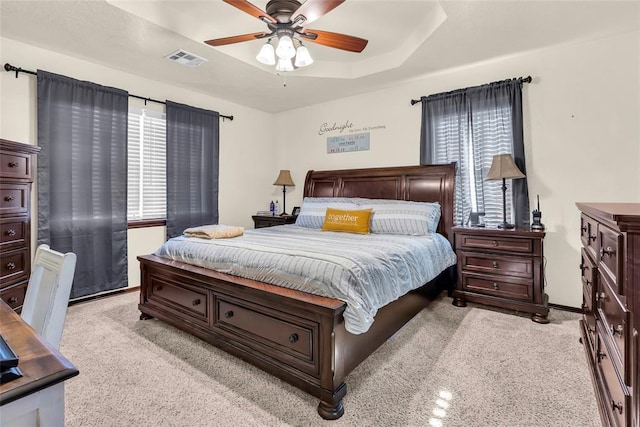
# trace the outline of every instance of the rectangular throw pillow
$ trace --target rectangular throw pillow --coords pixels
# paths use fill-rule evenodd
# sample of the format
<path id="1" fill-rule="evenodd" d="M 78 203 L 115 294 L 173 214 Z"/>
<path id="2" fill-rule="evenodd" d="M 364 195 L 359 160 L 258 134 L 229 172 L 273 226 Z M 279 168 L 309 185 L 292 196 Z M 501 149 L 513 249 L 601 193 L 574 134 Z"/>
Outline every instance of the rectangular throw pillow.
<path id="1" fill-rule="evenodd" d="M 358 207 L 354 201 L 350 198 L 328 197 L 324 198 L 305 197 L 303 200 L 300 211 L 297 217 L 295 224 L 302 227 L 320 229 L 324 223 L 326 211 L 329 207 L 338 209 L 349 210 L 358 209 Z"/>
<path id="2" fill-rule="evenodd" d="M 331 231 L 348 232 L 362 234 L 369 234 L 370 224 L 370 220 L 372 213 L 372 209 L 344 210 L 331 208 L 327 208 L 324 222 L 321 229 L 325 231 Z"/>
<path id="3" fill-rule="evenodd" d="M 389 234 L 416 235 L 423 235 L 436 232 L 441 214 L 440 204 L 436 202 L 419 202 L 396 200 L 372 199 L 362 199 L 359 203 L 359 208 L 371 208 L 373 212 L 370 229 L 370 233 Z"/>

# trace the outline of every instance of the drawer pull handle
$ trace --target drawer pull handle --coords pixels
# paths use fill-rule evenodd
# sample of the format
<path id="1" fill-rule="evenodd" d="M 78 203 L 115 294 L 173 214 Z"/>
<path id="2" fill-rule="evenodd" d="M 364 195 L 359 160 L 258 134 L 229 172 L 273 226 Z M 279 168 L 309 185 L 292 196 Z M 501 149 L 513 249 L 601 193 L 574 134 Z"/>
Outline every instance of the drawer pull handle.
<path id="1" fill-rule="evenodd" d="M 585 225 L 583 226 L 581 226 L 581 233 L 586 233 L 587 231 L 587 226 Z"/>
<path id="2" fill-rule="evenodd" d="M 494 269 L 495 268 L 499 268 L 498 262 L 497 261 L 493 261 L 492 265 Z"/>
<path id="3" fill-rule="evenodd" d="M 498 242 L 494 240 L 493 239 L 492 244 L 495 248 L 496 247 L 498 246 Z"/>
<path id="4" fill-rule="evenodd" d="M 225 311 L 224 316 L 226 318 L 232 318 L 234 316 L 234 312 L 231 310 L 230 310 L 226 312 Z"/>
<path id="5" fill-rule="evenodd" d="M 7 236 L 11 236 L 11 237 L 16 235 L 16 231 L 12 229 L 10 229 L 5 232 L 5 233 Z"/>
<path id="6" fill-rule="evenodd" d="M 156 291 L 161 291 L 163 289 L 162 285 L 158 285 L 156 288 Z"/>
<path id="7" fill-rule="evenodd" d="M 585 280 L 585 284 L 588 286 L 592 285 L 591 284 L 590 280 L 586 279 Z"/>
<path id="8" fill-rule="evenodd" d="M 605 255 L 606 255 L 610 257 L 615 254 L 615 251 L 610 247 L 605 248 L 600 248 L 600 257 L 602 260 Z"/>
<path id="9" fill-rule="evenodd" d="M 197 305 L 201 304 L 201 300 L 198 298 L 194 300 L 193 300 L 192 304 L 193 306 L 197 306 Z"/>
<path id="10" fill-rule="evenodd" d="M 290 335 L 289 340 L 292 344 L 297 342 L 299 338 L 298 335 L 299 334 L 294 333 Z"/>
<path id="11" fill-rule="evenodd" d="M 597 235 L 589 235 L 588 238 L 589 240 L 596 241 L 597 237 Z"/>
<path id="12" fill-rule="evenodd" d="M 17 304 L 18 300 L 19 299 L 15 296 L 13 296 L 8 299 L 8 303 L 11 305 Z"/>
<path id="13" fill-rule="evenodd" d="M 623 335 L 624 328 L 623 326 L 619 324 L 618 326 L 614 328 L 614 325 L 610 325 L 610 326 L 611 333 L 614 338 L 617 333 L 621 338 Z"/>
<path id="14" fill-rule="evenodd" d="M 16 267 L 15 263 L 11 262 L 10 262 L 6 264 L 6 268 L 9 270 L 14 270 Z"/>
<path id="15" fill-rule="evenodd" d="M 614 411 L 618 410 L 619 414 L 622 414 L 623 412 L 623 404 L 620 402 L 616 403 L 616 402 L 612 400 L 611 403 L 612 410 Z"/>
<path id="16" fill-rule="evenodd" d="M 498 290 L 498 284 L 495 282 L 493 282 L 493 288 L 494 290 Z"/>
<path id="17" fill-rule="evenodd" d="M 13 196 L 5 196 L 4 200 L 8 202 L 12 201 L 16 198 Z"/>
<path id="18" fill-rule="evenodd" d="M 10 168 L 15 168 L 19 166 L 20 165 L 16 162 L 9 162 L 8 165 Z"/>
<path id="19" fill-rule="evenodd" d="M 597 355 L 597 359 L 599 363 L 602 359 L 606 358 L 606 353 L 602 352 L 603 351 L 598 351 Z"/>

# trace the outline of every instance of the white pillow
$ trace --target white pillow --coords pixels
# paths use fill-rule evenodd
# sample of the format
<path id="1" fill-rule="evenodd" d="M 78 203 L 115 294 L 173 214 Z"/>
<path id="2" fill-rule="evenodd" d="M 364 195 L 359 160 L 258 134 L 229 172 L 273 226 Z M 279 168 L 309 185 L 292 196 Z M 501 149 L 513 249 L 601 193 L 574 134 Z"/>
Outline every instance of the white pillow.
<path id="1" fill-rule="evenodd" d="M 435 202 L 420 202 L 396 200 L 376 199 L 359 199 L 358 204 L 360 208 L 372 208 L 373 212 L 370 229 L 370 233 L 389 234 L 416 235 L 423 235 L 436 232 L 441 214 L 441 208 L 439 203 Z"/>
<path id="2" fill-rule="evenodd" d="M 325 220 L 326 211 L 328 207 L 344 210 L 354 210 L 359 208 L 352 198 L 345 198 L 327 197 L 323 198 L 305 197 L 303 200 L 300 211 L 297 217 L 295 224 L 302 227 L 320 229 L 322 226 Z"/>

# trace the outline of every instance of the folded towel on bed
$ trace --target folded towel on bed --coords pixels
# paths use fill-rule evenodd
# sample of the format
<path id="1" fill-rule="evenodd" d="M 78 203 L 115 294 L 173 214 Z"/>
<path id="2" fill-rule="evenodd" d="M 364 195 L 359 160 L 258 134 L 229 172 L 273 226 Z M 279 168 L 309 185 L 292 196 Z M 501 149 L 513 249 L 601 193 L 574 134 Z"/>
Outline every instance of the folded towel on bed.
<path id="1" fill-rule="evenodd" d="M 207 225 L 189 228 L 184 231 L 183 234 L 188 237 L 196 237 L 209 239 L 230 238 L 243 235 L 244 231 L 244 227 L 219 224 L 214 224 L 212 225 Z"/>

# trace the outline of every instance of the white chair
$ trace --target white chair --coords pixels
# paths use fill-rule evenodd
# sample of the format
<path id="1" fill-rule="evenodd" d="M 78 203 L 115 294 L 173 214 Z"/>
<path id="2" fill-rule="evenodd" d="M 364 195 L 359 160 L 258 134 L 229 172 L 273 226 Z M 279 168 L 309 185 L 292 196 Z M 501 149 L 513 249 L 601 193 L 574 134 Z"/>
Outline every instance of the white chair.
<path id="1" fill-rule="evenodd" d="M 76 255 L 71 252 L 64 254 L 53 250 L 47 245 L 42 244 L 37 248 L 27 289 L 21 313 L 21 317 L 31 326 L 47 341 L 58 350 L 62 335 L 76 264 Z"/>

